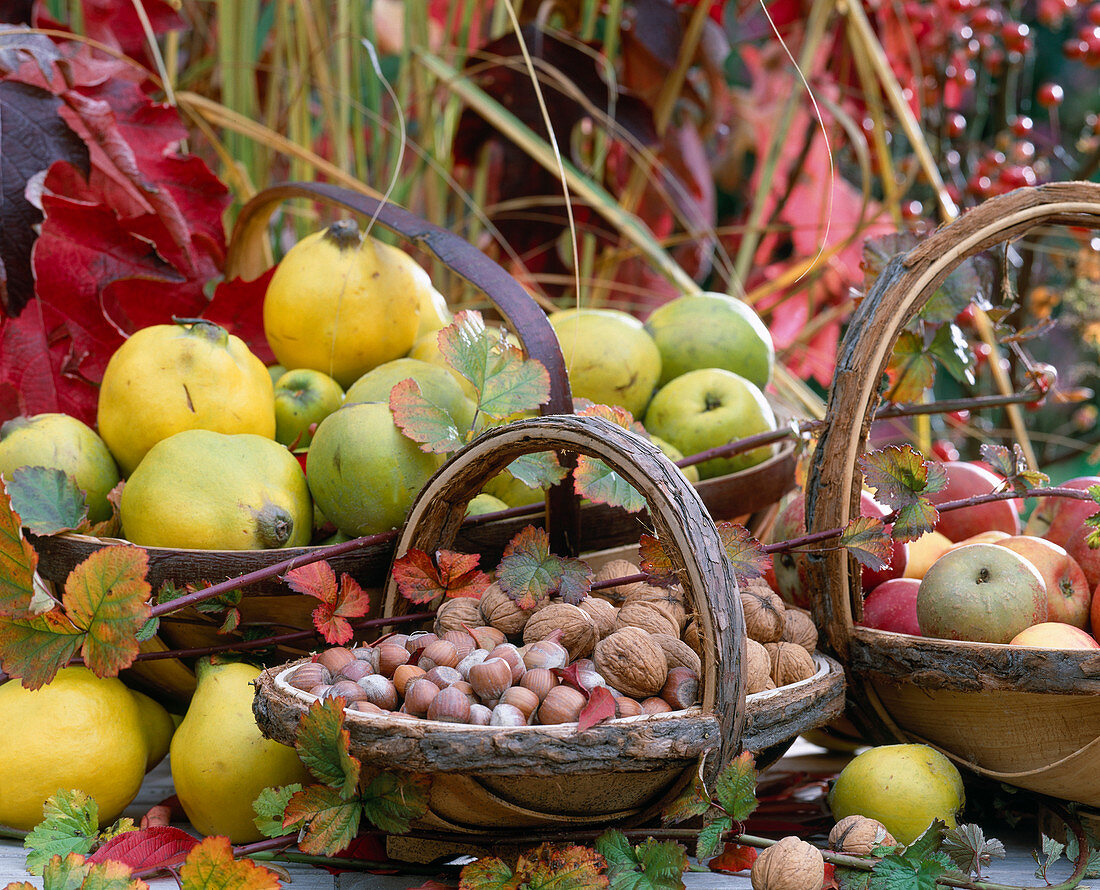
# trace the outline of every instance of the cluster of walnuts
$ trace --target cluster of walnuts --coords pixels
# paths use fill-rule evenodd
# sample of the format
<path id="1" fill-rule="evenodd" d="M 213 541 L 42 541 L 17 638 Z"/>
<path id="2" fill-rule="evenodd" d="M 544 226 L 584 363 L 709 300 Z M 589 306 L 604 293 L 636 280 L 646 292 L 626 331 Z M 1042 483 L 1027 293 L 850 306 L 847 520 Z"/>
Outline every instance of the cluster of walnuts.
<path id="1" fill-rule="evenodd" d="M 812 677 L 816 670 L 812 655 L 818 640 L 818 632 L 808 612 L 783 602 L 764 579 L 753 579 L 742 586 L 740 595 L 747 635 L 744 653 L 747 666 L 747 695 L 788 685 Z"/>

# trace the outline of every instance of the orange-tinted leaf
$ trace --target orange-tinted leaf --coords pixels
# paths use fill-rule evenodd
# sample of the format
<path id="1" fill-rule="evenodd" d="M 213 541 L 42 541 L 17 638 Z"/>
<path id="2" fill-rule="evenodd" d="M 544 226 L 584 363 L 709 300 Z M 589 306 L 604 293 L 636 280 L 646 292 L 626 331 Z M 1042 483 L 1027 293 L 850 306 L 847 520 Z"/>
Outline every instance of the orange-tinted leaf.
<path id="1" fill-rule="evenodd" d="M 63 601 L 66 612 L 73 624 L 86 632 L 81 652 L 87 666 L 99 676 L 113 676 L 132 663 L 140 648 L 136 636 L 149 617 L 150 606 L 147 601 L 152 590 L 145 578 L 148 562 L 147 552 L 143 548 L 127 546 L 111 546 L 93 552 L 72 571 L 66 581 Z"/>
<path id="2" fill-rule="evenodd" d="M 633 429 L 634 419 L 630 411 L 620 406 L 611 406 L 602 404 L 587 405 L 576 412 L 579 416 L 592 416 L 599 417 L 626 429 Z"/>
<path id="3" fill-rule="evenodd" d="M 465 866 L 461 871 L 459 890 L 519 890 L 523 881 L 503 859 L 487 856 Z"/>
<path id="4" fill-rule="evenodd" d="M 321 855 L 333 855 L 349 845 L 358 832 L 362 809 L 358 800 L 342 797 L 335 789 L 322 785 L 311 785 L 294 794 L 288 803 L 283 824 L 287 828 L 302 824 L 305 828 L 305 833 L 298 845 L 304 852 Z"/>
<path id="5" fill-rule="evenodd" d="M 616 715 L 616 710 L 614 697 L 605 687 L 597 686 L 590 692 L 588 701 L 580 713 L 578 721 L 578 730 L 584 731 L 606 720 L 614 719 Z"/>
<path id="6" fill-rule="evenodd" d="M 0 618 L 0 668 L 12 676 L 21 678 L 25 688 L 37 689 L 51 681 L 59 670 L 76 654 L 85 636 L 58 609 L 30 618 Z"/>
<path id="7" fill-rule="evenodd" d="M 313 702 L 300 722 L 294 746 L 302 762 L 318 780 L 335 789 L 345 797 L 353 794 L 358 784 L 361 766 L 360 761 L 349 753 L 350 742 L 348 730 L 344 726 L 344 709 L 346 702 L 341 698 Z"/>
<path id="8" fill-rule="evenodd" d="M 274 872 L 248 859 L 234 860 L 231 844 L 226 837 L 212 836 L 204 839 L 189 853 L 179 872 L 182 890 L 281 890 L 281 885 Z"/>
<path id="9" fill-rule="evenodd" d="M 724 849 L 722 853 L 708 862 L 708 867 L 713 871 L 731 874 L 750 870 L 757 857 L 758 853 L 756 848 L 748 845 L 734 844 L 728 844 Z"/>
<path id="10" fill-rule="evenodd" d="M 862 516 L 850 521 L 839 537 L 839 544 L 848 549 L 849 553 L 863 566 L 873 571 L 882 571 L 888 567 L 892 548 L 892 541 L 881 519 Z"/>
<path id="11" fill-rule="evenodd" d="M 896 342 L 886 372 L 888 383 L 885 399 L 894 403 L 919 401 L 927 389 L 933 384 L 935 377 L 935 361 L 926 351 L 921 337 L 911 331 L 903 331 Z"/>
<path id="12" fill-rule="evenodd" d="M 144 880 L 132 877 L 131 868 L 122 862 L 112 861 L 107 861 L 92 865 L 84 879 L 81 890 L 148 890 L 148 886 Z"/>
<path id="13" fill-rule="evenodd" d="M 590 592 L 593 573 L 586 564 L 577 559 L 558 557 L 549 551 L 549 537 L 545 530 L 527 526 L 508 543 L 497 568 L 497 582 L 505 593 L 522 608 L 531 609 L 554 594 L 559 594 L 566 603 L 578 604 Z"/>
<path id="14" fill-rule="evenodd" d="M 824 865 L 824 874 L 822 890 L 839 890 L 840 886 L 837 880 L 835 871 L 836 865 L 827 861 Z"/>
<path id="15" fill-rule="evenodd" d="M 586 455 L 579 455 L 574 473 L 574 488 L 577 494 L 594 502 L 619 507 L 629 512 L 639 512 L 646 507 L 645 497 L 602 460 Z"/>
<path id="16" fill-rule="evenodd" d="M 33 577 L 37 564 L 37 553 L 22 534 L 20 517 L 14 512 L 4 484 L 0 481 L 0 616 L 26 617 L 33 595 Z"/>
<path id="17" fill-rule="evenodd" d="M 4 890 L 39 890 L 34 884 L 26 881 L 20 882 L 11 882 L 5 886 Z"/>
<path id="18" fill-rule="evenodd" d="M 117 835 L 90 855 L 87 861 L 97 863 L 110 860 L 122 863 L 135 871 L 178 865 L 199 842 L 197 838 L 178 828 L 171 826 L 145 828 Z"/>
<path id="19" fill-rule="evenodd" d="M 480 554 L 467 554 L 441 549 L 436 552 L 436 559 L 440 580 L 447 597 L 468 597 L 479 599 L 492 582 L 489 576 L 479 569 Z"/>
<path id="20" fill-rule="evenodd" d="M 713 804 L 701 777 L 697 772 L 693 777 L 691 784 L 681 793 L 673 803 L 664 809 L 662 816 L 664 823 L 674 823 L 705 814 Z"/>
<path id="21" fill-rule="evenodd" d="M 393 562 L 392 575 L 402 596 L 415 604 L 425 603 L 444 593 L 444 586 L 438 570 L 428 553 L 416 548 L 412 548 Z"/>
<path id="22" fill-rule="evenodd" d="M 1017 443 L 1013 443 L 1011 452 L 1007 446 L 988 443 L 983 443 L 980 447 L 980 455 L 995 473 L 1005 477 L 1007 484 L 1017 491 L 1024 491 L 1030 488 L 1042 487 L 1049 484 L 1050 478 L 1045 474 L 1030 468 L 1021 446 Z"/>
<path id="23" fill-rule="evenodd" d="M 726 813 L 736 821 L 743 822 L 757 807 L 755 792 L 758 775 L 756 770 L 754 757 L 751 752 L 745 751 L 733 758 L 720 773 L 714 784 L 714 796 Z"/>
<path id="24" fill-rule="evenodd" d="M 561 845 L 545 843 L 534 850 L 520 855 L 517 862 L 515 872 L 523 881 L 522 886 L 530 890 L 592 890 L 610 886 L 605 873 L 606 861 L 602 855 L 592 848 L 578 845 Z"/>
<path id="25" fill-rule="evenodd" d="M 723 520 L 715 524 L 727 556 L 732 564 L 738 581 L 742 583 L 750 579 L 762 577 L 768 566 L 768 557 L 759 541 L 743 526 Z"/>
<path id="26" fill-rule="evenodd" d="M 420 444 L 422 450 L 426 452 L 444 454 L 457 450 L 465 443 L 464 431 L 459 430 L 452 415 L 442 407 L 430 401 L 422 392 L 418 383 L 410 377 L 395 384 L 390 391 L 389 406 L 394 422 L 406 437 Z"/>
<path id="27" fill-rule="evenodd" d="M 677 580 L 677 573 L 672 560 L 666 551 L 662 542 L 652 535 L 642 533 L 639 543 L 640 565 L 641 570 L 652 576 L 654 583 L 673 583 Z"/>
<path id="28" fill-rule="evenodd" d="M 292 589 L 320 600 L 321 604 L 311 613 L 315 627 L 330 644 L 341 645 L 352 638 L 353 630 L 346 618 L 361 617 L 367 613 L 370 603 L 369 596 L 349 574 L 342 573 L 338 587 L 334 570 L 327 561 L 322 560 L 292 569 L 282 576 Z"/>
<path id="29" fill-rule="evenodd" d="M 82 885 L 84 879 L 91 867 L 83 855 L 76 853 L 70 853 L 64 857 L 57 855 L 53 856 L 45 865 L 43 871 L 43 886 L 52 890 L 74 890 Z"/>
<path id="30" fill-rule="evenodd" d="M 892 536 L 898 540 L 913 540 L 933 528 L 938 519 L 938 512 L 926 495 L 942 490 L 947 482 L 946 472 L 938 461 L 926 461 L 922 455 L 908 445 L 900 446 L 889 445 L 882 449 L 862 455 L 858 461 L 867 485 L 874 490 L 878 501 L 898 512 L 892 524 Z"/>

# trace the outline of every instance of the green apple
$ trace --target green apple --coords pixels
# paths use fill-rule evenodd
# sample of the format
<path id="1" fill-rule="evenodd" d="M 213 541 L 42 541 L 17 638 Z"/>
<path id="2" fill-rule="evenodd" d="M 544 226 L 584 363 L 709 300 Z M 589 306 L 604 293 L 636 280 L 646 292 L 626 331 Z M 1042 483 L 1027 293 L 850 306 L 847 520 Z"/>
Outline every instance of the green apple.
<path id="1" fill-rule="evenodd" d="M 451 372 L 445 367 L 425 361 L 408 357 L 403 357 L 379 365 L 364 374 L 348 389 L 346 403 L 373 402 L 389 403 L 390 393 L 394 385 L 403 380 L 411 378 L 417 382 L 423 395 L 431 402 L 444 409 L 451 416 L 460 432 L 464 433 L 471 429 L 477 405 L 464 393 Z"/>
<path id="2" fill-rule="evenodd" d="M 275 440 L 288 447 L 301 448 L 308 447 L 312 438 L 311 428 L 341 406 L 344 400 L 344 391 L 335 379 L 320 371 L 307 368 L 289 370 L 279 377 L 274 386 L 274 397 L 276 424 Z"/>
<path id="3" fill-rule="evenodd" d="M 531 504 L 544 502 L 546 494 L 542 489 L 530 487 L 507 472 L 501 472 L 488 481 L 482 488 L 482 492 L 497 498 L 509 507 L 525 506 Z"/>
<path id="4" fill-rule="evenodd" d="M 649 434 L 668 441 L 685 455 L 692 455 L 742 438 L 777 429 L 774 412 L 759 388 L 750 381 L 726 369 L 708 368 L 686 372 L 661 387 L 650 402 L 643 424 Z M 704 479 L 742 470 L 762 462 L 772 455 L 772 446 L 762 446 L 727 458 L 714 458 L 697 465 L 700 477 Z"/>
<path id="5" fill-rule="evenodd" d="M 642 416 L 661 375 L 661 355 L 654 340 L 644 329 L 641 322 L 628 313 L 618 310 L 581 308 L 556 311 L 548 318 L 558 338 L 568 371 L 572 396 L 588 399 L 595 403 L 624 408 L 637 418 Z"/>
<path id="6" fill-rule="evenodd" d="M 85 493 L 89 520 L 99 522 L 110 517 L 112 510 L 106 496 L 120 480 L 119 471 L 115 461 L 103 440 L 88 426 L 76 418 L 60 413 L 43 413 L 37 415 L 12 418 L 0 425 L 0 475 L 10 479 L 14 470 L 27 466 L 40 466 L 61 470 L 75 479 L 77 486 Z"/>
<path id="7" fill-rule="evenodd" d="M 712 367 L 723 368 L 743 376 L 762 389 L 771 381 L 774 365 L 774 345 L 770 332 L 751 307 L 742 301 L 722 293 L 707 292 L 681 296 L 655 309 L 646 320 L 644 327 L 657 344 L 663 362 L 659 386 L 688 371 Z"/>
<path id="8" fill-rule="evenodd" d="M 508 504 L 496 497 L 485 492 L 481 492 L 472 499 L 467 506 L 466 512 L 465 516 L 478 516 L 501 511 L 508 509 Z"/>
<path id="9" fill-rule="evenodd" d="M 267 369 L 271 378 L 273 386 L 277 383 L 280 377 L 287 372 L 288 369 L 282 364 L 274 364 L 267 366 Z"/>
<path id="10" fill-rule="evenodd" d="M 388 405 L 380 401 L 345 405 L 325 418 L 317 428 L 307 456 L 306 475 L 315 503 L 339 530 L 354 537 L 385 532 L 402 524 L 415 496 L 443 462 L 443 456 L 425 452 L 395 426 Z"/>

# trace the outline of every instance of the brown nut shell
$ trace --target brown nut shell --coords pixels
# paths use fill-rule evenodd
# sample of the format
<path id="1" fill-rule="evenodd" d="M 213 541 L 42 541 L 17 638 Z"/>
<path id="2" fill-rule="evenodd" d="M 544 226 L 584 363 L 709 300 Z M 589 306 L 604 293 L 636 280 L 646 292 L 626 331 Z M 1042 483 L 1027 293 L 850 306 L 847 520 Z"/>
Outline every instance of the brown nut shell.
<path id="1" fill-rule="evenodd" d="M 332 674 L 326 667 L 318 662 L 311 661 L 301 664 L 288 675 L 287 680 L 289 685 L 300 690 L 307 691 L 318 685 L 330 685 L 332 681 Z"/>
<path id="2" fill-rule="evenodd" d="M 520 685 L 534 692 L 541 701 L 550 690 L 560 684 L 559 680 L 551 670 L 543 668 L 528 669 L 520 681 Z"/>
<path id="3" fill-rule="evenodd" d="M 596 625 L 600 640 L 614 631 L 616 625 L 617 607 L 609 601 L 595 596 L 588 596 L 579 604 L 579 608 L 590 616 Z"/>
<path id="4" fill-rule="evenodd" d="M 338 646 L 333 646 L 318 653 L 315 658 L 316 662 L 321 664 L 328 669 L 331 674 L 335 676 L 345 664 L 355 660 L 355 657 L 349 649 Z"/>
<path id="5" fill-rule="evenodd" d="M 664 684 L 667 674 L 667 664 L 663 649 L 646 631 L 634 626 L 628 626 L 614 632 L 596 645 L 593 658 L 596 669 L 609 685 L 629 696 L 641 699 L 657 694 Z"/>
<path id="6" fill-rule="evenodd" d="M 637 716 L 643 713 L 642 705 L 634 699 L 624 696 L 620 696 L 615 699 L 616 717 L 624 717 Z"/>
<path id="7" fill-rule="evenodd" d="M 662 634 L 670 636 L 679 636 L 680 630 L 678 624 L 674 622 L 658 603 L 647 601 L 637 601 L 629 600 L 619 609 L 616 619 L 616 630 L 626 627 L 637 627 L 651 634 Z"/>
<path id="8" fill-rule="evenodd" d="M 377 673 L 392 679 L 397 668 L 408 663 L 411 655 L 404 645 L 400 645 L 386 640 L 377 646 Z"/>
<path id="9" fill-rule="evenodd" d="M 750 874 L 752 890 L 820 890 L 824 880 L 824 859 L 819 849 L 795 836 L 788 836 L 762 851 L 754 862 Z"/>
<path id="10" fill-rule="evenodd" d="M 696 654 L 701 660 L 703 657 L 703 639 L 697 621 L 693 619 L 687 623 L 681 636 L 683 640 Z"/>
<path id="11" fill-rule="evenodd" d="M 771 677 L 777 688 L 808 679 L 814 675 L 816 668 L 811 654 L 801 646 L 795 643 L 777 642 L 764 645 L 769 654 L 771 663 Z"/>
<path id="12" fill-rule="evenodd" d="M 851 815 L 843 818 L 834 825 L 829 834 L 828 841 L 829 849 L 836 852 L 860 855 L 869 855 L 877 847 L 885 846 L 892 847 L 897 846 L 897 841 L 882 824 L 876 820 L 860 815 Z"/>
<path id="13" fill-rule="evenodd" d="M 744 658 L 746 665 L 746 694 L 751 694 L 776 687 L 771 678 L 771 657 L 764 645 L 752 639 L 745 639 L 744 644 Z"/>
<path id="14" fill-rule="evenodd" d="M 780 641 L 796 643 L 812 653 L 816 649 L 819 636 L 818 630 L 809 613 L 804 610 L 791 606 L 787 606 L 784 615 L 785 626 Z"/>
<path id="15" fill-rule="evenodd" d="M 441 637 L 448 631 L 457 630 L 461 631 L 466 627 L 473 627 L 482 624 L 482 620 L 479 603 L 479 599 L 471 597 L 455 597 L 443 600 L 437 608 L 433 625 L 434 632 Z"/>
<path id="16" fill-rule="evenodd" d="M 478 697 L 484 702 L 497 701 L 505 691 L 512 686 L 512 667 L 504 658 L 486 658 L 482 663 L 471 665 L 468 675 L 468 680 Z"/>
<path id="17" fill-rule="evenodd" d="M 481 649 L 490 650 L 507 641 L 506 635 L 500 629 L 486 625 L 481 625 L 476 627 L 471 627 L 469 631 L 476 641 L 477 647 Z"/>
<path id="18" fill-rule="evenodd" d="M 528 671 L 535 669 L 553 669 L 566 667 L 570 660 L 569 651 L 561 644 L 551 639 L 538 640 L 523 647 L 521 652 L 524 663 Z"/>
<path id="19" fill-rule="evenodd" d="M 403 706 L 407 713 L 421 717 L 426 715 L 430 704 L 441 689 L 425 677 L 419 677 L 411 680 L 406 687 Z"/>
<path id="20" fill-rule="evenodd" d="M 576 722 L 587 701 L 585 695 L 572 687 L 564 685 L 559 685 L 550 691 L 538 707 L 537 722 L 544 725 Z"/>
<path id="21" fill-rule="evenodd" d="M 456 646 L 449 641 L 442 639 L 436 639 L 429 643 L 421 649 L 419 658 L 416 663 L 427 671 L 437 666 L 450 667 L 455 667 L 460 660 Z"/>
<path id="22" fill-rule="evenodd" d="M 659 696 L 667 702 L 672 710 L 684 710 L 696 704 L 699 698 L 700 684 L 698 674 L 690 668 L 681 666 L 670 669 L 664 685 Z"/>
<path id="23" fill-rule="evenodd" d="M 744 589 L 740 594 L 742 609 L 744 614 L 746 633 L 748 637 L 762 643 L 776 642 L 780 640 L 785 626 L 784 619 L 785 607 L 781 598 L 769 588 Z"/>
<path id="24" fill-rule="evenodd" d="M 499 703 L 509 704 L 519 709 L 529 721 L 532 714 L 540 705 L 540 700 L 536 692 L 522 686 L 514 686 L 505 690 L 499 699 Z"/>
<path id="25" fill-rule="evenodd" d="M 687 611 L 682 590 L 679 586 L 668 587 L 645 583 L 632 590 L 625 598 L 623 606 L 639 602 L 649 603 L 657 607 L 675 627 L 675 633 L 679 635 L 687 619 Z"/>
<path id="26" fill-rule="evenodd" d="M 393 711 L 398 706 L 398 694 L 393 681 L 379 674 L 372 674 L 358 680 L 358 684 L 364 693 L 365 700 L 386 711 Z"/>
<path id="27" fill-rule="evenodd" d="M 522 609 L 502 591 L 499 585 L 494 582 L 486 590 L 481 597 L 479 607 L 483 622 L 495 628 L 508 636 L 514 636 L 522 633 L 527 622 L 533 612 Z"/>
<path id="28" fill-rule="evenodd" d="M 395 671 L 392 679 L 399 695 L 404 696 L 406 693 L 408 684 L 414 679 L 424 677 L 427 672 L 423 669 L 416 665 L 402 664 Z"/>
<path id="29" fill-rule="evenodd" d="M 652 638 L 660 645 L 665 654 L 667 666 L 670 670 L 676 667 L 687 667 L 694 671 L 697 676 L 701 676 L 702 670 L 700 658 L 689 645 L 677 637 L 665 634 L 651 634 Z"/>
<path id="30" fill-rule="evenodd" d="M 426 714 L 427 719 L 451 723 L 468 723 L 471 705 L 469 699 L 461 690 L 454 687 L 448 687 L 439 691 L 428 706 Z"/>
<path id="31" fill-rule="evenodd" d="M 528 620 L 523 631 L 523 641 L 528 644 L 547 639 L 556 630 L 561 631 L 560 643 L 568 650 L 570 660 L 587 656 L 591 653 L 600 636 L 599 629 L 592 616 L 577 606 L 566 603 L 552 603 L 534 613 Z"/>
<path id="32" fill-rule="evenodd" d="M 594 575 L 593 584 L 639 574 L 641 570 L 637 564 L 625 559 L 612 559 L 599 568 Z M 642 581 L 637 581 L 596 589 L 592 595 L 603 598 L 613 603 L 621 603 L 632 590 L 646 582 Z"/>

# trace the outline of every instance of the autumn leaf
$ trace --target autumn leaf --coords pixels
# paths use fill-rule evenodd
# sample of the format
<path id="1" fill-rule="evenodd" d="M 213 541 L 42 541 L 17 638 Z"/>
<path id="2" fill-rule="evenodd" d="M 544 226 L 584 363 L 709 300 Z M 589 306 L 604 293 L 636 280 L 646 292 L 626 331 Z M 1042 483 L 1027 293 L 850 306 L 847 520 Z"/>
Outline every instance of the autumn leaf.
<path id="1" fill-rule="evenodd" d="M 935 363 L 925 350 L 921 336 L 911 331 L 903 331 L 896 342 L 885 373 L 888 383 L 885 395 L 886 400 L 893 403 L 916 402 L 920 400 L 927 389 L 933 385 L 935 373 Z"/>
<path id="2" fill-rule="evenodd" d="M 750 870 L 757 857 L 758 853 L 756 848 L 748 845 L 736 844 L 727 845 L 721 855 L 710 860 L 707 864 L 712 871 L 731 874 Z"/>
<path id="3" fill-rule="evenodd" d="M 350 736 L 344 725 L 344 713 L 345 701 L 341 699 L 315 700 L 300 721 L 295 742 L 295 747 L 300 759 L 313 776 L 345 797 L 349 797 L 354 793 L 359 781 L 361 765 L 359 760 L 349 753 Z"/>
<path id="4" fill-rule="evenodd" d="M 731 563 L 739 584 L 763 576 L 768 566 L 768 557 L 759 541 L 743 526 L 723 520 L 716 523 L 717 530 L 727 556 Z"/>
<path id="5" fill-rule="evenodd" d="M 55 855 L 48 860 L 42 869 L 43 883 L 45 890 L 75 890 L 82 887 L 84 880 L 91 868 L 91 864 L 86 863 L 84 856 L 74 852 L 63 856 Z"/>
<path id="6" fill-rule="evenodd" d="M 87 518 L 86 496 L 73 476 L 57 468 L 38 466 L 16 468 L 7 484 L 12 508 L 19 514 L 25 527 L 37 535 L 50 535 L 77 529 Z"/>
<path id="7" fill-rule="evenodd" d="M 285 812 L 283 826 L 288 829 L 300 824 L 304 829 L 304 834 L 299 841 L 299 847 L 306 853 L 331 856 L 348 846 L 358 832 L 362 809 L 357 799 L 344 797 L 334 789 L 323 785 L 311 785 L 297 792 L 290 798 Z"/>
<path id="8" fill-rule="evenodd" d="M 652 577 L 653 582 L 659 584 L 674 583 L 678 581 L 678 572 L 663 543 L 655 536 L 648 534 L 641 534 L 639 542 L 640 569 Z"/>
<path id="9" fill-rule="evenodd" d="M 0 620 L 0 668 L 13 677 L 21 678 L 23 686 L 29 689 L 38 689 L 52 680 L 60 669 L 66 665 L 78 651 L 85 635 L 57 609 L 28 618 L 10 618 Z"/>
<path id="10" fill-rule="evenodd" d="M 577 559 L 560 557 L 550 553 L 548 535 L 545 530 L 527 526 L 508 542 L 497 568 L 497 581 L 503 592 L 524 609 L 533 609 L 544 600 L 557 593 L 565 602 L 577 605 L 590 591 L 593 574 L 586 564 Z"/>
<path id="11" fill-rule="evenodd" d="M 693 777 L 692 781 L 669 806 L 665 808 L 662 815 L 663 821 L 667 824 L 672 824 L 704 814 L 714 805 L 701 777 L 697 772 Z"/>
<path id="12" fill-rule="evenodd" d="M 560 464 L 554 452 L 535 452 L 515 458 L 504 471 L 529 488 L 545 490 L 560 482 L 568 475 L 568 471 Z"/>
<path id="13" fill-rule="evenodd" d="M 88 862 L 98 863 L 109 860 L 123 863 L 134 871 L 144 871 L 149 869 L 174 867 L 182 863 L 188 854 L 200 841 L 192 835 L 174 826 L 159 826 L 126 832 L 111 839 L 87 858 Z"/>
<path id="14" fill-rule="evenodd" d="M 465 444 L 465 431 L 459 431 L 452 415 L 444 408 L 428 399 L 422 392 L 418 383 L 411 378 L 397 382 L 390 390 L 389 407 L 395 424 L 405 436 L 421 445 L 421 450 L 431 453 L 445 454 L 457 450 Z"/>
<path id="15" fill-rule="evenodd" d="M 1049 476 L 1036 470 L 1032 470 L 1019 443 L 1013 443 L 1011 452 L 1007 446 L 984 443 L 980 447 L 981 456 L 994 472 L 1004 477 L 1007 483 L 1014 491 L 1021 492 L 1049 484 Z"/>
<path id="16" fill-rule="evenodd" d="M 480 559 L 479 554 L 464 554 L 446 550 L 436 550 L 436 562 L 424 551 L 411 547 L 406 553 L 394 561 L 392 574 L 400 593 L 412 602 L 417 604 L 429 602 L 439 596 L 479 598 L 491 582 L 489 576 L 477 567 Z"/>
<path id="17" fill-rule="evenodd" d="M 25 866 L 28 872 L 34 875 L 42 875 L 44 867 L 55 855 L 64 857 L 71 853 L 87 854 L 98 840 L 98 805 L 95 799 L 83 792 L 75 790 L 60 790 L 47 798 L 43 805 L 43 818 L 26 837 L 23 844 L 27 851 Z"/>
<path id="18" fill-rule="evenodd" d="M 86 665 L 99 676 L 113 676 L 131 664 L 140 649 L 136 636 L 149 617 L 150 607 L 147 601 L 151 588 L 145 578 L 148 565 L 148 554 L 143 548 L 128 546 L 109 546 L 95 551 L 77 565 L 66 580 L 63 601 L 66 614 L 75 626 L 85 632 L 81 652 Z"/>
<path id="19" fill-rule="evenodd" d="M 595 850 L 577 845 L 566 846 L 544 843 L 534 850 L 519 855 L 514 869 L 496 857 L 486 857 L 463 868 L 460 879 L 460 890 L 563 890 L 595 890 L 609 886 L 608 878 L 604 873 L 606 862 L 603 856 Z"/>
<path id="20" fill-rule="evenodd" d="M 276 788 L 270 787 L 263 789 L 253 802 L 253 809 L 256 814 L 253 820 L 258 830 L 266 837 L 272 838 L 282 836 L 286 833 L 283 824 L 284 815 L 288 804 L 293 795 L 302 790 L 302 786 L 299 782 Z"/>
<path id="21" fill-rule="evenodd" d="M 348 574 L 343 572 L 338 586 L 334 570 L 327 561 L 321 560 L 294 568 L 284 574 L 282 578 L 293 590 L 320 600 L 321 604 L 311 613 L 314 625 L 328 643 L 341 646 L 352 638 L 354 631 L 347 619 L 361 617 L 367 614 L 370 604 L 369 594 Z"/>
<path id="22" fill-rule="evenodd" d="M 383 771 L 373 776 L 362 788 L 360 799 L 364 814 L 373 825 L 382 831 L 392 834 L 402 834 L 408 832 L 412 822 L 424 816 L 428 808 L 431 777 L 425 774 L 414 774 Z"/>
<path id="23" fill-rule="evenodd" d="M 595 502 L 621 508 L 634 514 L 646 508 L 645 497 L 603 461 L 597 458 L 582 454 L 577 457 L 577 463 L 574 473 L 574 488 L 578 496 Z"/>
<path id="24" fill-rule="evenodd" d="M 587 702 L 581 711 L 578 720 L 578 730 L 583 732 L 602 722 L 616 717 L 616 709 L 614 696 L 603 686 L 597 686 L 589 693 Z"/>
<path id="25" fill-rule="evenodd" d="M 232 847 L 227 837 L 211 836 L 205 838 L 190 851 L 179 872 L 181 890 L 281 890 L 281 884 L 274 872 L 248 859 L 234 860 Z"/>
<path id="26" fill-rule="evenodd" d="M 459 890 L 518 890 L 522 885 L 511 866 L 498 857 L 487 856 L 480 858 L 476 861 L 465 866 L 462 870 L 460 878 Z"/>
<path id="27" fill-rule="evenodd" d="M 892 549 L 891 539 L 881 519 L 861 516 L 849 522 L 842 532 L 838 540 L 839 545 L 846 548 L 851 555 L 863 566 L 872 571 L 882 571 L 888 567 Z"/>
<path id="28" fill-rule="evenodd" d="M 947 483 L 946 471 L 939 462 L 925 460 L 921 454 L 907 445 L 899 446 L 890 445 L 863 455 L 857 460 L 867 485 L 874 490 L 877 501 L 896 511 L 891 534 L 895 540 L 913 540 L 933 529 L 940 514 L 927 496 L 943 489 Z"/>
<path id="29" fill-rule="evenodd" d="M 13 509 L 4 483 L 0 479 L 0 619 L 6 616 L 22 617 L 27 615 L 34 592 L 33 579 L 37 564 L 37 553 L 23 535 L 21 519 Z"/>

